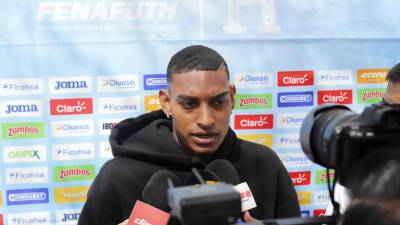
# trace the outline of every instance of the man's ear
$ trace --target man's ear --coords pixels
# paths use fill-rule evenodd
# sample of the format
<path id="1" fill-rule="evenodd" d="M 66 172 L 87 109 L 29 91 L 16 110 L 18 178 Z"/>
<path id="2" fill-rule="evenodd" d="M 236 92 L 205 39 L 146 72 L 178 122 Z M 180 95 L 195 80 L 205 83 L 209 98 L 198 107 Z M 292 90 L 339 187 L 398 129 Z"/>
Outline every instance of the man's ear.
<path id="1" fill-rule="evenodd" d="M 232 103 L 232 110 L 233 110 L 235 106 L 236 96 L 236 89 L 235 85 L 231 84 L 230 86 L 229 84 L 229 90 L 230 96 Z"/>
<path id="2" fill-rule="evenodd" d="M 170 106 L 170 99 L 169 95 L 168 90 L 162 89 L 159 92 L 159 99 L 161 107 L 161 108 L 166 116 L 169 118 L 170 116 L 170 111 L 171 113 Z"/>

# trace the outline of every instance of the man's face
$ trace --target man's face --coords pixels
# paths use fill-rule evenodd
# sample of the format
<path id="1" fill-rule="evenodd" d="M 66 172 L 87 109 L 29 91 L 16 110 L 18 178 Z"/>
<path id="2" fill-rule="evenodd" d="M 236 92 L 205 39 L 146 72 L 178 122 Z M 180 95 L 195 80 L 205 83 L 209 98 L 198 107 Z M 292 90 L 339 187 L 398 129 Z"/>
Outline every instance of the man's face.
<path id="1" fill-rule="evenodd" d="M 384 96 L 384 99 L 387 104 L 400 104 L 400 82 L 392 83 L 394 82 L 389 82 L 387 86 L 387 90 Z"/>
<path id="2" fill-rule="evenodd" d="M 234 104 L 236 91 L 234 86 L 229 84 L 226 71 L 192 71 L 173 75 L 169 87 L 168 93 L 165 91 L 160 91 L 160 100 L 165 113 L 169 112 L 172 116 L 173 130 L 173 135 L 178 144 L 187 150 L 198 153 L 211 153 L 216 151 L 223 141 L 228 131 L 230 124 L 230 117 Z"/>

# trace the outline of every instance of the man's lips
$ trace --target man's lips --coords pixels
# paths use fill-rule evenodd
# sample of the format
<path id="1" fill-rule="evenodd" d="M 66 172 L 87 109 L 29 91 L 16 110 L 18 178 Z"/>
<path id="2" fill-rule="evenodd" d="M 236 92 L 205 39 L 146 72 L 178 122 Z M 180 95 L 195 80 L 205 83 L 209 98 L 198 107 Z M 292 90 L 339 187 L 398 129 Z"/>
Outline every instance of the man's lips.
<path id="1" fill-rule="evenodd" d="M 214 132 L 212 133 L 192 133 L 191 135 L 194 143 L 198 144 L 199 145 L 208 145 L 212 144 L 217 140 L 218 134 L 219 133 Z"/>

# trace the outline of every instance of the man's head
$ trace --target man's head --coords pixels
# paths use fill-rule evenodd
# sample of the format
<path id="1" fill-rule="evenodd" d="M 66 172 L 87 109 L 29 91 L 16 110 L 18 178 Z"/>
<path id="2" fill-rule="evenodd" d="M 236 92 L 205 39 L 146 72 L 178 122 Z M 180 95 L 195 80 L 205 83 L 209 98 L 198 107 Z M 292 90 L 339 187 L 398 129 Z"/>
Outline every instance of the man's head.
<path id="1" fill-rule="evenodd" d="M 387 88 L 386 92 L 384 96 L 384 101 L 388 104 L 396 104 L 396 105 L 400 104 L 400 62 L 390 69 L 390 70 L 387 75 L 386 79 L 388 82 Z"/>
<path id="2" fill-rule="evenodd" d="M 168 117 L 172 116 L 173 131 L 173 135 L 178 144 L 187 150 L 197 153 L 211 153 L 216 151 L 224 139 L 229 129 L 230 121 L 230 115 L 234 106 L 235 97 L 236 91 L 234 86 L 229 84 L 229 74 L 227 64 L 220 54 L 213 50 L 204 46 L 197 45 L 184 48 L 175 54 L 170 61 L 167 70 L 168 90 L 160 90 L 159 95 L 161 105 L 164 112 Z"/>

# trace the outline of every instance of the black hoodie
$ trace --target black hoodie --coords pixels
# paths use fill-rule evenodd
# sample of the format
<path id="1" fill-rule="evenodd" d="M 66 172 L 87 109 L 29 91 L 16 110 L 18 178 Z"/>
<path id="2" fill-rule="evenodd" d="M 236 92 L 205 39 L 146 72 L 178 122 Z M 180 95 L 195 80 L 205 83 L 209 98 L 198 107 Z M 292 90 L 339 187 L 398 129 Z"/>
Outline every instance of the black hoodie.
<path id="1" fill-rule="evenodd" d="M 91 186 L 77 225 L 114 225 L 120 223 L 129 217 L 136 200 L 142 200 L 142 192 L 147 182 L 156 171 L 165 170 L 172 172 L 183 180 L 189 175 L 192 167 L 196 167 L 200 170 L 204 169 L 206 164 L 216 159 L 225 159 L 231 162 L 236 169 L 241 182 L 247 182 L 258 205 L 249 212 L 254 218 L 263 219 L 294 217 L 300 216 L 300 211 L 297 196 L 289 175 L 280 160 L 272 150 L 264 146 L 243 140 L 237 138 L 234 132 L 230 129 L 219 149 L 211 155 L 198 155 L 186 152 L 179 147 L 172 135 L 171 121 L 164 116 L 163 112 L 160 110 L 142 115 L 136 118 L 130 118 L 122 121 L 113 128 L 110 137 L 110 144 L 115 157 L 104 164 Z"/>

